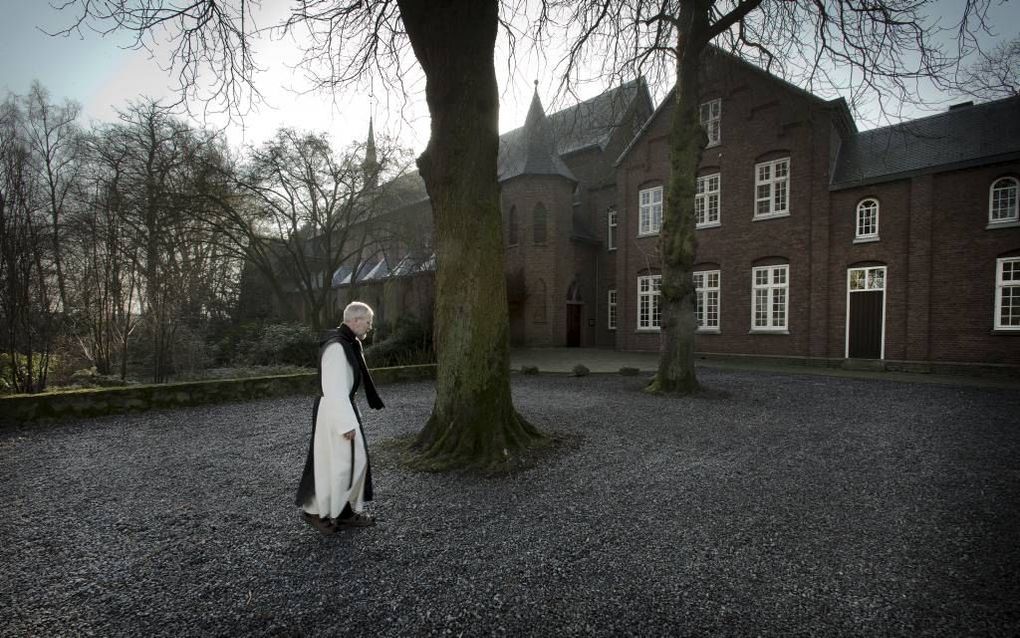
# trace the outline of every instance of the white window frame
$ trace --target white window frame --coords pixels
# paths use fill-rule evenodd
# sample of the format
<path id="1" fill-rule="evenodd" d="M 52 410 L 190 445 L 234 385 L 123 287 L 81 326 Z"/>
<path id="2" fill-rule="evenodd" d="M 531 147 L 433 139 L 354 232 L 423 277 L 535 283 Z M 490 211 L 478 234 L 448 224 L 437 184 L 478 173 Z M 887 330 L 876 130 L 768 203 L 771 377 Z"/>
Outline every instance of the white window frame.
<path id="1" fill-rule="evenodd" d="M 989 197 L 988 220 L 989 227 L 1012 226 L 1020 224 L 1020 181 L 1013 177 L 1002 177 L 993 181 L 989 189 Z M 1005 216 L 994 217 L 997 211 L 997 194 L 1001 191 L 1008 193 L 1004 197 L 1007 203 Z"/>
<path id="2" fill-rule="evenodd" d="M 771 332 L 788 333 L 790 305 L 789 282 L 789 264 L 779 264 L 752 268 L 751 305 L 751 333 Z M 766 323 L 762 325 L 757 325 L 757 317 L 759 290 L 765 294 L 766 314 Z M 780 295 L 782 299 L 782 322 L 776 320 L 775 306 Z M 761 271 L 766 273 L 765 283 L 758 283 L 758 275 Z M 777 284 L 775 274 L 779 272 L 783 273 L 782 282 Z"/>
<path id="3" fill-rule="evenodd" d="M 663 187 L 662 185 L 639 190 L 639 213 L 638 217 L 639 225 L 638 236 L 646 236 L 658 234 L 661 228 L 663 201 Z"/>
<path id="4" fill-rule="evenodd" d="M 705 130 L 708 140 L 706 148 L 721 144 L 721 99 L 718 98 L 701 104 L 699 110 L 699 119 L 702 126 Z"/>
<path id="5" fill-rule="evenodd" d="M 657 332 L 661 330 L 661 275 L 649 275 L 637 277 L 637 329 L 640 331 Z"/>
<path id="6" fill-rule="evenodd" d="M 1010 298 L 1020 297 L 1020 257 L 997 258 L 996 265 L 996 284 L 995 299 L 994 330 L 1001 331 L 1020 331 L 1020 325 L 1003 325 L 1002 320 L 1002 310 L 1003 294 L 1006 289 L 1010 289 Z M 1007 281 L 1004 277 L 1007 263 L 1014 264 L 1018 272 Z M 1020 315 L 1020 307 L 1016 310 Z"/>
<path id="7" fill-rule="evenodd" d="M 857 292 L 878 291 L 883 291 L 882 320 L 880 359 L 885 360 L 886 326 L 886 310 L 888 298 L 888 268 L 883 266 L 847 268 L 846 287 L 845 338 L 844 357 L 849 359 L 850 309 L 852 294 Z M 854 281 L 854 272 L 861 272 L 862 276 L 858 283 Z"/>
<path id="8" fill-rule="evenodd" d="M 609 208 L 607 215 L 607 251 L 615 251 L 617 247 L 618 214 L 615 208 Z"/>
<path id="9" fill-rule="evenodd" d="M 706 270 L 704 271 L 694 271 L 693 277 L 696 294 L 695 313 L 698 324 L 696 332 L 705 333 L 720 333 L 721 304 L 720 300 L 721 288 L 721 270 Z M 714 307 L 714 323 L 711 319 L 711 311 Z"/>
<path id="10" fill-rule="evenodd" d="M 617 330 L 617 289 L 609 289 L 607 296 L 607 329 L 612 330 Z"/>
<path id="11" fill-rule="evenodd" d="M 855 242 L 870 242 L 879 240 L 879 222 L 880 204 L 877 198 L 870 197 L 861 200 L 856 207 L 855 224 Z M 861 216 L 873 210 L 873 220 L 871 220 L 872 231 L 868 232 L 862 232 L 862 229 L 867 231 L 867 220 Z"/>
<path id="12" fill-rule="evenodd" d="M 696 182 L 695 209 L 696 228 L 704 228 L 717 227 L 721 225 L 721 173 L 715 173 L 699 177 Z M 712 218 L 713 206 L 714 208 L 714 220 Z"/>
<path id="13" fill-rule="evenodd" d="M 790 157 L 786 157 L 775 160 L 755 164 L 755 187 L 754 220 L 758 220 L 789 216 L 790 212 Z M 769 208 L 767 212 L 761 212 L 760 207 L 763 202 L 767 202 Z M 779 172 L 784 174 L 777 178 Z M 764 195 L 762 189 L 766 189 Z"/>

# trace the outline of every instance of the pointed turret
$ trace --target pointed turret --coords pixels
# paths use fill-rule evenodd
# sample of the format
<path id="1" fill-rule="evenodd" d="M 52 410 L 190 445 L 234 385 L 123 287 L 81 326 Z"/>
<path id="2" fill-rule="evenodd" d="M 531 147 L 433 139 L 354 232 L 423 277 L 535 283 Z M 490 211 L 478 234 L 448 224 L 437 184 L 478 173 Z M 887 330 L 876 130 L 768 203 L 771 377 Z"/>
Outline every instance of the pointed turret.
<path id="1" fill-rule="evenodd" d="M 374 138 L 373 122 L 370 116 L 368 135 L 366 145 L 365 158 L 362 164 L 362 168 L 364 173 L 366 182 L 369 187 L 375 187 L 377 184 L 380 166 L 377 160 L 376 149 Z"/>
<path id="2" fill-rule="evenodd" d="M 574 182 L 578 181 L 556 153 L 556 141 L 553 136 L 553 131 L 539 95 L 539 80 L 534 80 L 534 94 L 531 98 L 531 105 L 527 110 L 527 116 L 524 120 L 524 126 L 516 148 L 508 149 L 509 154 L 506 172 L 500 176 L 500 180 L 507 180 L 523 175 L 557 175 Z"/>

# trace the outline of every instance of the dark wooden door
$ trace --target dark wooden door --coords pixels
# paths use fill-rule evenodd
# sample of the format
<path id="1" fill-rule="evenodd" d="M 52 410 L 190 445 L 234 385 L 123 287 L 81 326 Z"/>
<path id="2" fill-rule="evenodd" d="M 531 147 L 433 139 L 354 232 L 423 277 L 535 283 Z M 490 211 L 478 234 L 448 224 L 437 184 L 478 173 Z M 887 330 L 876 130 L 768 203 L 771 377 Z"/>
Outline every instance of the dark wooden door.
<path id="1" fill-rule="evenodd" d="M 580 347 L 581 335 L 581 313 L 583 306 L 580 304 L 567 304 L 567 347 Z"/>
<path id="2" fill-rule="evenodd" d="M 850 296 L 849 325 L 849 339 L 848 350 L 850 358 L 880 359 L 882 353 L 883 313 L 884 291 L 880 290 L 851 292 Z"/>

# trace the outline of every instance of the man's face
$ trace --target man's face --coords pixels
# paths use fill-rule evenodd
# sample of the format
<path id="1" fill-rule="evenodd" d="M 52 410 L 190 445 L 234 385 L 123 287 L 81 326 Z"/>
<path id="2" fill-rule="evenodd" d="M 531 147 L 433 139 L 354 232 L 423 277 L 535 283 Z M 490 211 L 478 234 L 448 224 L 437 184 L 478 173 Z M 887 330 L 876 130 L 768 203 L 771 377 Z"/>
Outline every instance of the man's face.
<path id="1" fill-rule="evenodd" d="M 372 330 L 374 317 L 370 315 L 366 317 L 360 317 L 352 320 L 349 324 L 352 331 L 358 339 L 364 339 L 368 332 Z"/>

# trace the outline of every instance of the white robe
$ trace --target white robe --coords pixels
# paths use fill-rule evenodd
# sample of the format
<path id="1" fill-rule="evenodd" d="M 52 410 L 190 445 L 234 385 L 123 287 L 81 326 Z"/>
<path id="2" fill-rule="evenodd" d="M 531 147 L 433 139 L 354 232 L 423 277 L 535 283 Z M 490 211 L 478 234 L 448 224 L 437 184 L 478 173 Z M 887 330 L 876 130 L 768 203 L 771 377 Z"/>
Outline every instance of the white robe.
<path id="1" fill-rule="evenodd" d="M 353 385 L 353 372 L 341 344 L 334 342 L 326 347 L 321 356 L 321 398 L 318 407 L 313 445 L 314 497 L 304 504 L 304 511 L 310 514 L 331 518 L 337 517 L 349 501 L 353 512 L 362 512 L 367 462 L 365 443 L 349 396 Z M 354 431 L 353 454 L 351 441 L 344 438 L 343 433 Z"/>

